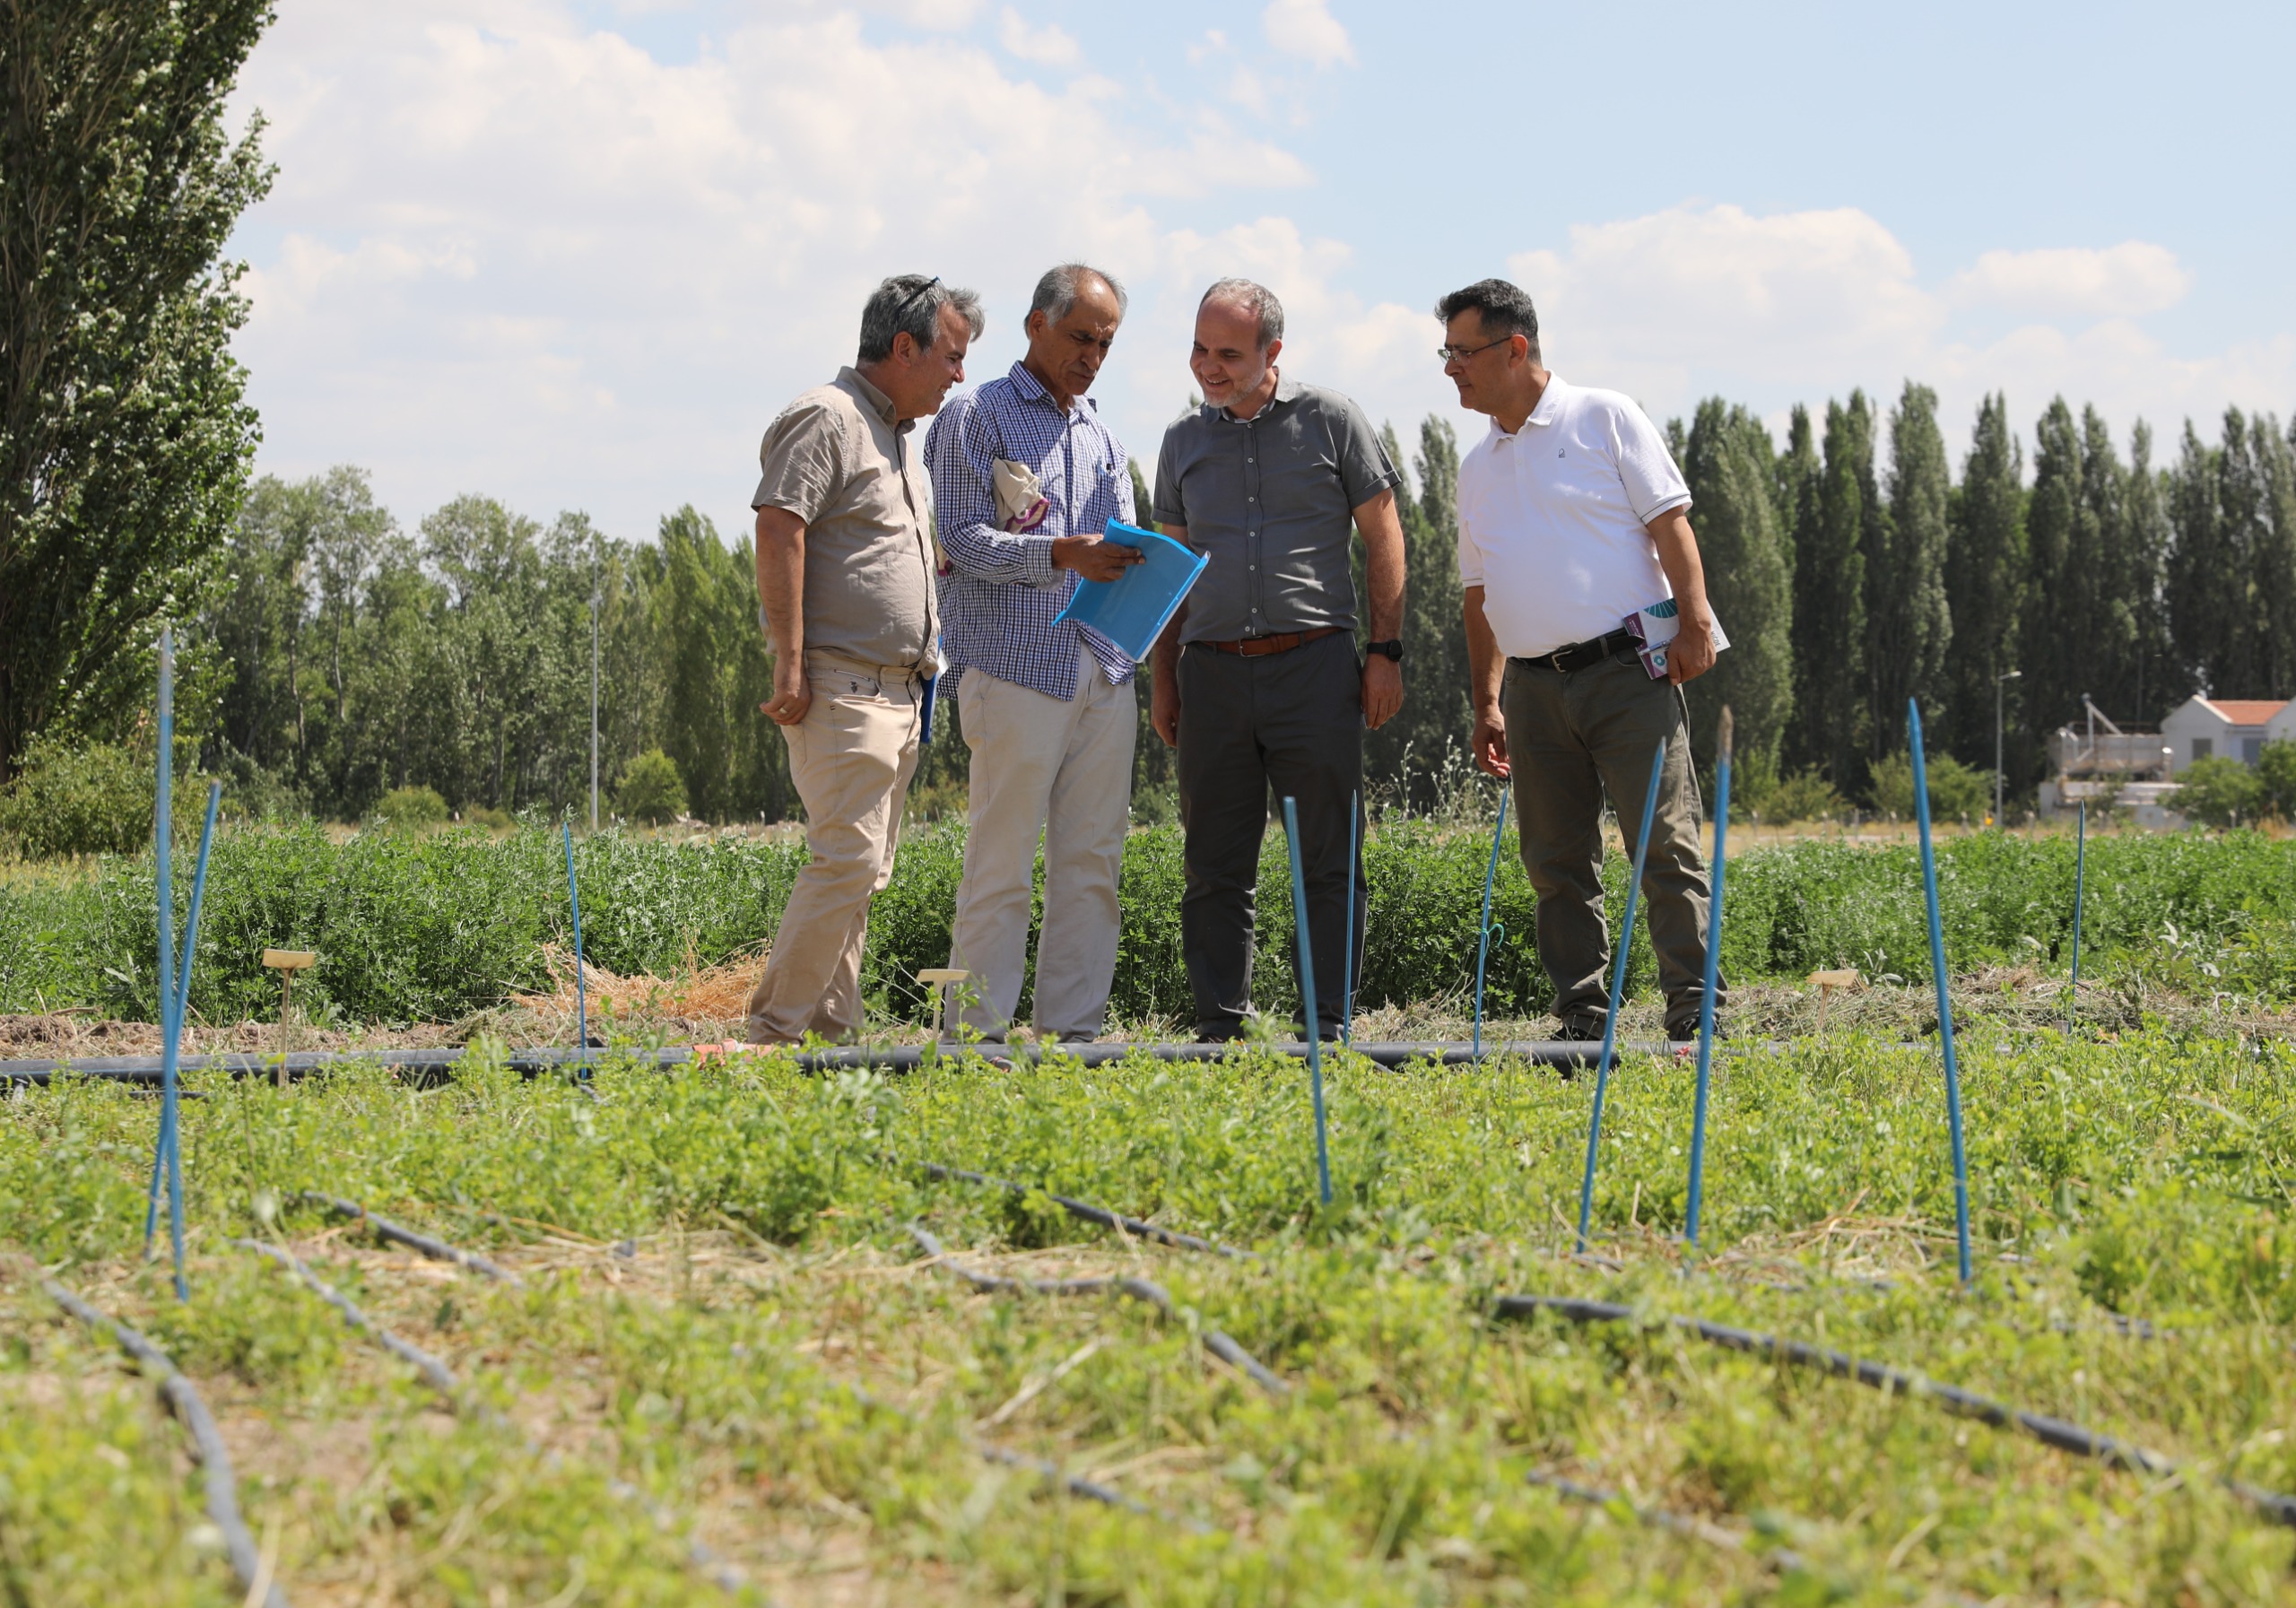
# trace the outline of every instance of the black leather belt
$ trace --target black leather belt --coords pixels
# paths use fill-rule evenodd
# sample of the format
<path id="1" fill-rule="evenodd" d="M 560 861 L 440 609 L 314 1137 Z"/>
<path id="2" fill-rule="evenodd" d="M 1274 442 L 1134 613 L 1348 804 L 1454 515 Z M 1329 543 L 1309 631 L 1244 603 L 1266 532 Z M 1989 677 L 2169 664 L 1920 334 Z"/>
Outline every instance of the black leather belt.
<path id="1" fill-rule="evenodd" d="M 1595 667 L 1623 651 L 1632 648 L 1636 639 L 1632 632 L 1622 627 L 1600 638 L 1564 646 L 1550 653 L 1535 656 L 1513 658 L 1510 663 L 1534 668 L 1551 669 L 1567 674 Z"/>

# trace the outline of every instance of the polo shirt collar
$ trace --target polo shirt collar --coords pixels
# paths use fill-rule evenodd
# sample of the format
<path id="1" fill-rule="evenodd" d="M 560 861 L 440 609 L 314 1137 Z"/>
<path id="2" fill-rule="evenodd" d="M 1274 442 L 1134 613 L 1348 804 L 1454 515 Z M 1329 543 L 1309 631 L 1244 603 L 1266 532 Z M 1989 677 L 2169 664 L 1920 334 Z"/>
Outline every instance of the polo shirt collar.
<path id="1" fill-rule="evenodd" d="M 1552 423 L 1559 414 L 1561 393 L 1566 388 L 1559 377 L 1551 372 L 1538 403 L 1525 422 L 1523 429 Z M 1491 415 L 1487 437 L 1500 444 L 1519 439 L 1521 432 L 1510 435 L 1502 429 L 1496 415 Z"/>
<path id="2" fill-rule="evenodd" d="M 893 401 L 849 365 L 840 369 L 837 381 L 890 428 L 902 429 L 904 422 L 896 421 Z"/>

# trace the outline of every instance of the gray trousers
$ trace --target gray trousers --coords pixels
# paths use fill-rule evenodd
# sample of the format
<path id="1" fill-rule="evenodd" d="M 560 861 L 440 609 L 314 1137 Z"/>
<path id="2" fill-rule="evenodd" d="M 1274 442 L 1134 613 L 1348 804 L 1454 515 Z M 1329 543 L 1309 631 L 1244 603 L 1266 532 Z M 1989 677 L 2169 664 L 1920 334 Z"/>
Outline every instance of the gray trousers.
<path id="1" fill-rule="evenodd" d="M 1601 881 L 1601 813 L 1607 794 L 1631 856 L 1657 745 L 1664 740 L 1667 752 L 1642 883 L 1670 1038 L 1694 1036 L 1702 996 L 1709 892 L 1699 839 L 1700 808 L 1681 692 L 1670 683 L 1650 678 L 1631 651 L 1569 675 L 1535 661 L 1509 660 L 1501 702 L 1523 860 L 1536 899 L 1536 935 L 1540 959 L 1556 993 L 1552 1010 L 1568 1026 L 1599 1030 L 1607 1013 L 1609 944 Z"/>
<path id="2" fill-rule="evenodd" d="M 1352 633 L 1341 632 L 1279 654 L 1248 658 L 1190 647 L 1180 654 L 1178 786 L 1185 835 L 1182 944 L 1201 1039 L 1225 1039 L 1250 1017 L 1257 879 L 1262 839 L 1271 813 L 1287 795 L 1296 802 L 1320 1033 L 1337 1037 L 1344 986 L 1343 952 L 1352 954 L 1359 974 L 1368 891 L 1360 859 L 1349 865 L 1350 801 L 1361 795 L 1362 761 L 1361 673 Z M 1353 935 L 1344 934 L 1350 875 L 1355 883 Z M 1360 803 L 1353 823 L 1361 844 Z"/>

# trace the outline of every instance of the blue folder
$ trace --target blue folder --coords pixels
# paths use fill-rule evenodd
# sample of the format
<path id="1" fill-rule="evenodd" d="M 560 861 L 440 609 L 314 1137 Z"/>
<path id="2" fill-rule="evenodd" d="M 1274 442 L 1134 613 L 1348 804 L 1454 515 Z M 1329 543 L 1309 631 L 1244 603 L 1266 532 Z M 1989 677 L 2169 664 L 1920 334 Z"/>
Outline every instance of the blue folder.
<path id="1" fill-rule="evenodd" d="M 1056 621 L 1070 620 L 1100 632 L 1136 663 L 1146 660 L 1156 639 L 1208 564 L 1208 558 L 1164 535 L 1111 518 L 1105 526 L 1104 540 L 1142 549 L 1146 558 L 1111 582 L 1082 581 Z"/>

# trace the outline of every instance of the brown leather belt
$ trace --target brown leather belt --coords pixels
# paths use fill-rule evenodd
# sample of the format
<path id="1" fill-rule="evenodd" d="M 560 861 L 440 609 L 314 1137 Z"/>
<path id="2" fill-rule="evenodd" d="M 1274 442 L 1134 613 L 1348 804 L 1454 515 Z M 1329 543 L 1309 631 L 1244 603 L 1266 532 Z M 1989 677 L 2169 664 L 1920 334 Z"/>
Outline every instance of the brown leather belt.
<path id="1" fill-rule="evenodd" d="M 1194 647 L 1243 656 L 1262 656 L 1291 651 L 1308 643 L 1337 634 L 1345 628 L 1319 628 L 1299 633 L 1281 633 L 1265 637 L 1221 641 L 1201 640 L 1189 644 Z"/>

